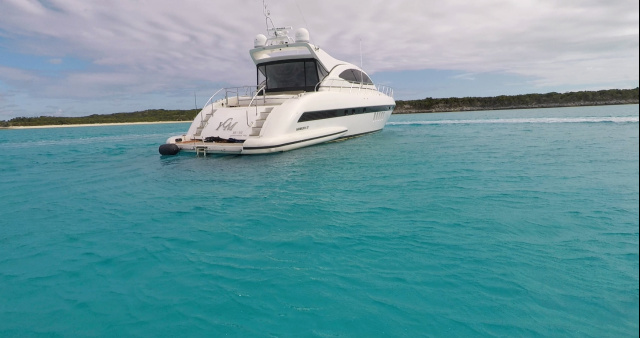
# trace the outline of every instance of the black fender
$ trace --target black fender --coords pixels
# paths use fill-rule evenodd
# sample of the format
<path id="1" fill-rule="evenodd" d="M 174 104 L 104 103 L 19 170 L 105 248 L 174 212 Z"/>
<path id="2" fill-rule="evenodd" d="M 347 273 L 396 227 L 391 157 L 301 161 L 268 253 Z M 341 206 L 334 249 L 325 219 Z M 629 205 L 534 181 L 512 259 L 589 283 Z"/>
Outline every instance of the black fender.
<path id="1" fill-rule="evenodd" d="M 159 153 L 162 155 L 177 155 L 180 150 L 180 148 L 175 144 L 161 144 L 159 148 Z"/>

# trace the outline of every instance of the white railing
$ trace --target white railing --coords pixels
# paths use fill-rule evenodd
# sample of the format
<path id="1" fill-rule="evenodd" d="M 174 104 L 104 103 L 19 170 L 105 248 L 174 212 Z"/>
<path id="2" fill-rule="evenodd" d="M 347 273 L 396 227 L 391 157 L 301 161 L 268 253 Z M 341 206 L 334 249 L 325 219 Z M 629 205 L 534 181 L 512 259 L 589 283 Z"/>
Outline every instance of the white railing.
<path id="1" fill-rule="evenodd" d="M 351 82 L 341 79 L 324 79 L 315 85 L 315 91 L 317 92 L 321 89 L 335 91 L 344 91 L 351 92 L 355 91 L 378 92 L 388 96 L 393 97 L 393 88 L 388 86 L 382 85 L 364 84 Z M 259 87 L 255 86 L 247 86 L 223 88 L 216 91 L 209 99 L 204 106 L 205 107 L 214 102 L 214 98 L 219 94 L 224 91 L 224 97 L 220 99 L 224 100 L 224 105 L 229 107 L 229 99 L 235 97 L 235 104 L 232 106 L 241 106 L 241 97 L 246 98 L 251 97 L 250 101 L 248 105 L 250 107 L 253 103 L 258 101 L 258 96 L 261 92 L 263 93 L 262 100 L 263 104 L 266 104 L 266 95 L 264 93 L 267 85 L 263 85 Z"/>
<path id="2" fill-rule="evenodd" d="M 236 100 L 235 103 L 236 106 L 240 104 L 240 97 L 252 97 L 251 102 L 255 101 L 254 100 L 260 92 L 260 91 L 264 89 L 264 86 L 260 87 L 252 86 L 243 86 L 239 87 L 234 87 L 222 88 L 217 91 L 212 95 L 204 106 L 205 107 L 210 104 L 214 102 L 214 98 L 220 93 L 224 90 L 224 97 L 218 100 L 224 100 L 224 105 L 229 107 L 229 99 L 235 97 Z"/>
<path id="3" fill-rule="evenodd" d="M 384 85 L 377 85 L 377 90 L 382 93 L 393 98 L 394 92 L 392 87 Z"/>
<path id="4" fill-rule="evenodd" d="M 213 103 L 222 100 L 224 106 L 241 106 L 241 97 L 248 101 L 246 112 L 246 122 L 248 126 L 251 126 L 257 118 L 258 114 L 258 108 L 259 94 L 262 93 L 262 104 L 266 106 L 266 95 L 264 95 L 265 84 L 259 87 L 253 86 L 247 86 L 223 88 L 218 90 L 209 98 L 204 107 L 206 107 L 211 104 L 211 116 L 214 112 Z M 255 114 L 251 123 L 249 117 L 249 110 L 253 105 L 255 108 Z M 224 90 L 224 97 L 214 101 L 215 97 L 222 92 Z M 201 115 L 202 122 L 204 125 L 204 115 Z M 231 105 L 229 100 L 235 98 L 235 102 L 231 101 Z"/>
<path id="5" fill-rule="evenodd" d="M 250 107 L 256 101 L 256 117 L 258 114 L 257 97 L 260 92 L 264 90 L 265 86 L 264 85 L 260 87 L 248 86 L 221 88 L 212 95 L 205 104 L 203 108 L 211 105 L 211 112 L 207 114 L 201 114 L 201 128 L 205 127 L 215 111 L 213 103 L 223 99 L 223 106 L 230 106 L 229 99 L 235 97 L 235 106 L 240 106 L 240 97 L 252 97 L 247 107 Z M 214 101 L 214 99 L 224 90 L 224 97 Z M 249 124 L 248 111 L 247 109 L 247 124 Z M 205 120 L 205 115 L 208 115 L 206 121 Z M 265 102 L 263 94 L 263 103 Z"/>
<path id="6" fill-rule="evenodd" d="M 255 115 L 252 122 L 250 124 L 249 121 L 249 110 L 254 102 L 255 101 L 257 102 L 256 97 L 257 99 L 258 94 L 263 93 L 263 105 L 267 104 L 266 103 L 266 95 L 264 95 L 264 90 L 266 86 L 267 85 L 263 85 L 257 89 L 254 94 L 246 110 L 246 114 L 247 126 L 251 127 L 255 122 L 258 116 L 258 106 L 256 102 L 255 109 Z"/>
<path id="7" fill-rule="evenodd" d="M 318 83 L 315 87 L 315 91 L 319 91 L 321 89 L 332 91 L 347 92 L 361 92 L 368 93 L 372 91 L 381 93 L 388 96 L 393 97 L 393 90 L 390 86 L 368 84 L 360 83 L 356 83 L 341 79 L 325 79 Z"/>
<path id="8" fill-rule="evenodd" d="M 217 90 L 208 100 L 203 107 L 203 108 L 207 106 L 212 103 L 214 98 L 217 94 L 223 90 L 225 90 L 225 88 L 220 88 L 222 89 Z"/>
<path id="9" fill-rule="evenodd" d="M 241 96 L 247 100 L 251 97 L 248 103 L 246 113 L 248 127 L 253 125 L 258 115 L 258 96 L 262 92 L 262 104 L 266 106 L 266 93 L 265 95 L 266 84 L 259 87 L 253 86 L 247 86 L 223 88 L 216 91 L 208 100 L 204 106 L 205 107 L 211 104 L 211 115 L 214 111 L 213 105 L 215 97 L 219 94 L 224 91 L 224 97 L 219 99 L 224 101 L 222 106 L 241 106 Z M 315 89 L 316 92 L 320 90 L 338 91 L 370 93 L 380 93 L 387 96 L 393 97 L 393 90 L 390 86 L 356 83 L 340 79 L 325 79 L 316 84 Z M 252 123 L 249 123 L 249 109 L 255 104 L 255 115 Z M 204 121 L 204 115 L 201 115 L 202 123 L 208 123 L 208 119 L 212 117 L 208 116 L 207 121 Z M 229 100 L 235 98 L 234 104 L 230 105 Z"/>

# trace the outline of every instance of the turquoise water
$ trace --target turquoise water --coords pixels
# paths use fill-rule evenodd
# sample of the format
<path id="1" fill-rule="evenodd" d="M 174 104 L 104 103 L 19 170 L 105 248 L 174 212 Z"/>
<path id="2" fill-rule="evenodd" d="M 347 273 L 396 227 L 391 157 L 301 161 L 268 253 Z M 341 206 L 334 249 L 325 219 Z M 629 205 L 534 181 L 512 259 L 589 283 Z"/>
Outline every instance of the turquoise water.
<path id="1" fill-rule="evenodd" d="M 638 336 L 639 278 L 639 203 L 638 105 L 434 114 L 394 115 L 383 132 L 354 139 L 265 156 L 196 157 L 190 154 L 161 158 L 156 149 L 167 137 L 187 131 L 188 124 L 171 124 L 13 130 L 0 130 L 0 336 L 403 336 L 582 336 L 603 337 Z"/>

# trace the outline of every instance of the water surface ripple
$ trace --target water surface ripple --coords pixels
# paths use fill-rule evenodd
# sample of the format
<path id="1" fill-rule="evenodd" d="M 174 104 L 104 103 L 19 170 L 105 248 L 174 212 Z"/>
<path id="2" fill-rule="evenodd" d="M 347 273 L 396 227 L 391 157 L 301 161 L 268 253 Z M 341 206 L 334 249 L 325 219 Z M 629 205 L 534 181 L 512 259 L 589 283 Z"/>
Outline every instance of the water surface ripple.
<path id="1" fill-rule="evenodd" d="M 189 124 L 172 124 L 17 130 L 0 130 L 0 336 L 359 336 L 612 336 L 638 336 L 638 105 L 393 116 L 384 131 L 368 136 L 277 154 L 260 156 L 160 157 L 156 149 L 168 136 L 184 132 Z"/>

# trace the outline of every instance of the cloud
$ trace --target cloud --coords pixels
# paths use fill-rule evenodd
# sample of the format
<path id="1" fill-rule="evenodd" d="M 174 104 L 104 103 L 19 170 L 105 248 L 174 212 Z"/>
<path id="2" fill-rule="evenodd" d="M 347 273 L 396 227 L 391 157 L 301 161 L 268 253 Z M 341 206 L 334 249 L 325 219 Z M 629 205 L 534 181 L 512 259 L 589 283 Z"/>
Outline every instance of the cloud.
<path id="1" fill-rule="evenodd" d="M 638 81 L 638 2 L 630 0 L 501 0 L 429 2 L 410 0 L 387 1 L 373 0 L 343 1 L 333 0 L 313 1 L 284 0 L 267 2 L 275 25 L 289 25 L 308 28 L 313 42 L 340 59 L 363 65 L 369 73 L 426 69 L 455 70 L 463 74 L 494 72 L 519 75 L 530 78 L 539 86 L 585 85 Z M 44 56 L 52 64 L 60 64 L 68 57 L 87 61 L 88 67 L 50 74 L 37 73 L 29 68 L 3 65 L 0 56 L 0 81 L 30 93 L 34 96 L 84 98 L 179 91 L 185 89 L 214 88 L 220 85 L 245 85 L 255 82 L 255 71 L 248 54 L 255 35 L 266 31 L 261 0 L 241 0 L 232 2 L 189 0 L 178 2 L 166 0 L 148 1 L 111 0 L 100 1 L 64 0 L 5 0 L 0 3 L 0 46 L 23 54 Z"/>
<path id="2" fill-rule="evenodd" d="M 9 67 L 4 67 L 0 66 L 0 79 L 7 82 L 17 84 L 26 84 L 38 81 L 39 77 L 31 72 Z"/>
<path id="3" fill-rule="evenodd" d="M 460 79 L 472 81 L 476 79 L 475 74 L 476 73 L 464 73 L 462 74 L 458 74 L 453 76 L 454 79 Z"/>

